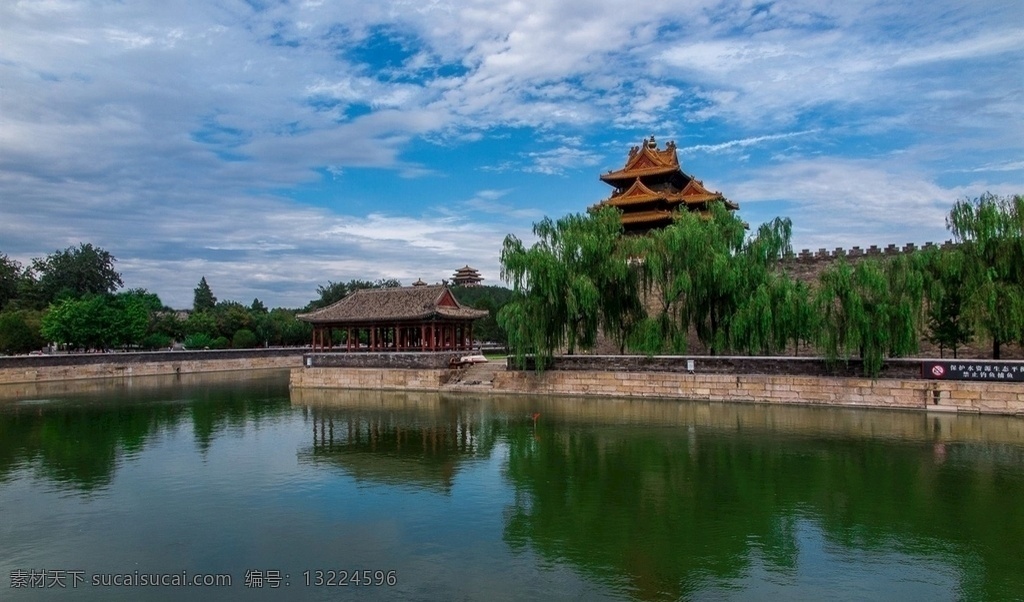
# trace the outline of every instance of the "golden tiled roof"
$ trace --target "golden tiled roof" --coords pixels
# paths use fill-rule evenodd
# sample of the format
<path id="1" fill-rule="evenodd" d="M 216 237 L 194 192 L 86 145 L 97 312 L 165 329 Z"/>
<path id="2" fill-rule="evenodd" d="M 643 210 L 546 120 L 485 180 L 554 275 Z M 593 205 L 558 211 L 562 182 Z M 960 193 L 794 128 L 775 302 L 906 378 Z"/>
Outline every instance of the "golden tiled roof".
<path id="1" fill-rule="evenodd" d="M 610 197 L 591 207 L 592 212 L 604 206 L 614 206 L 622 211 L 621 223 L 635 231 L 637 225 L 654 227 L 672 219 L 676 211 L 683 207 L 706 214 L 710 201 L 722 201 L 729 210 L 738 210 L 738 204 L 728 200 L 719 192 L 712 192 L 705 188 L 702 182 L 684 173 L 680 167 L 675 142 L 669 142 L 664 149 L 659 149 L 653 135 L 640 145 L 631 149 L 625 165 L 622 169 L 601 175 L 600 179 L 616 189 Z"/>
<path id="2" fill-rule="evenodd" d="M 670 174 L 680 169 L 675 143 L 670 141 L 663 150 L 657 148 L 657 144 L 653 136 L 649 139 L 645 139 L 639 147 L 632 147 L 624 168 L 601 175 L 600 179 L 607 182 L 626 180 L 638 177 L 665 174 Z"/>

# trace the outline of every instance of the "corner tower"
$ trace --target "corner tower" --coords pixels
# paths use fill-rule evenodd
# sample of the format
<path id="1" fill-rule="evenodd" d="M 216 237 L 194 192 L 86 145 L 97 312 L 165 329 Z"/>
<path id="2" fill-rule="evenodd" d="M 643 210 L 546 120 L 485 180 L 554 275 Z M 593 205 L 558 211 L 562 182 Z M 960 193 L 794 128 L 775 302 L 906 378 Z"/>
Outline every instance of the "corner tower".
<path id="1" fill-rule="evenodd" d="M 711 192 L 705 189 L 702 182 L 688 175 L 681 170 L 674 141 L 668 142 L 664 150 L 658 148 L 655 138 L 651 136 L 638 147 L 634 146 L 630 151 L 625 165 L 622 169 L 601 174 L 600 179 L 615 188 L 610 197 L 591 207 L 592 211 L 610 205 L 622 210 L 621 222 L 626 233 L 638 234 L 670 224 L 677 212 L 684 210 L 707 213 L 709 203 L 721 200 L 729 210 L 738 210 L 738 204 L 728 200 L 719 192 Z"/>

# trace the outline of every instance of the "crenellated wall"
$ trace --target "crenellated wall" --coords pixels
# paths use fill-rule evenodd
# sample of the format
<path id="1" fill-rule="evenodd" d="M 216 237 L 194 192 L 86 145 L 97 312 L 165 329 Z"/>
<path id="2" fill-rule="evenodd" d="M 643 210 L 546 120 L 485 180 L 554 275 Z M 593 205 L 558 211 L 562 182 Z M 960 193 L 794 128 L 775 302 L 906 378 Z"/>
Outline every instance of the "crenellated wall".
<path id="1" fill-rule="evenodd" d="M 829 265 L 841 259 L 854 263 L 864 259 L 873 258 L 880 259 L 913 253 L 917 251 L 940 248 L 946 250 L 955 248 L 956 244 L 951 241 L 946 241 L 940 244 L 929 242 L 921 246 L 911 243 L 901 246 L 890 244 L 884 248 L 874 245 L 864 248 L 857 246 L 846 248 L 838 247 L 832 250 L 821 248 L 816 251 L 804 249 L 784 259 L 783 265 L 787 272 L 799 280 L 806 282 L 816 282 L 821 272 Z"/>
<path id="2" fill-rule="evenodd" d="M 956 244 L 952 241 L 946 241 L 938 245 L 932 242 L 928 242 L 919 247 L 914 243 L 909 243 L 901 247 L 894 244 L 881 248 L 876 245 L 872 245 L 865 249 L 855 245 L 849 249 L 838 247 L 831 251 L 824 248 L 813 251 L 806 249 L 794 254 L 789 260 L 802 263 L 813 262 L 830 262 L 840 258 L 855 259 L 855 258 L 892 256 L 912 253 L 916 251 L 937 248 L 948 250 L 955 248 Z"/>

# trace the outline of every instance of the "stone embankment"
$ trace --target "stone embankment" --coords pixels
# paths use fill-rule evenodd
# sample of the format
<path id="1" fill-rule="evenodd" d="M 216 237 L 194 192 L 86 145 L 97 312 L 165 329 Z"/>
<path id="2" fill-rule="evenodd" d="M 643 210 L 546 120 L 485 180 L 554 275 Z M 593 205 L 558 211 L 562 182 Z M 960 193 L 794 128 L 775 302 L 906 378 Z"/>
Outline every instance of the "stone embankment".
<path id="1" fill-rule="evenodd" d="M 602 358 L 581 356 L 558 358 L 554 367 L 540 374 L 531 370 L 511 370 L 498 362 L 457 369 L 430 368 L 304 367 L 291 372 L 291 386 L 297 388 L 375 389 L 584 396 L 658 398 L 793 405 L 812 405 L 1024 415 L 1024 382 L 990 382 L 920 379 L 920 361 L 901 360 L 888 365 L 880 378 L 874 380 L 847 374 L 827 374 L 821 359 L 797 358 L 694 358 L 694 373 L 687 370 L 689 358 L 651 358 L 620 356 Z"/>
<path id="2" fill-rule="evenodd" d="M 272 348 L 266 349 L 144 352 L 134 353 L 56 354 L 49 355 L 0 357 L 0 384 L 14 384 L 82 379 L 139 376 L 282 368 L 296 368 L 301 366 L 305 348 Z"/>

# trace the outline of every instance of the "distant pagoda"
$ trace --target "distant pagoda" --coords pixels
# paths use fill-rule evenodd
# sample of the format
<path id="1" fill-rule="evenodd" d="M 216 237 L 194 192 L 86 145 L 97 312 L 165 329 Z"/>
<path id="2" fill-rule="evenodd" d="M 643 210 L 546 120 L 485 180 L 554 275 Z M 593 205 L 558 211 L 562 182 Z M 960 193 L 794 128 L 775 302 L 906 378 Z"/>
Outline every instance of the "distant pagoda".
<path id="1" fill-rule="evenodd" d="M 622 210 L 621 220 L 626 233 L 642 233 L 665 226 L 671 223 L 675 214 L 684 208 L 689 211 L 707 212 L 709 203 L 721 200 L 729 210 L 738 210 L 738 204 L 728 200 L 719 192 L 710 192 L 704 187 L 702 182 L 681 171 L 675 141 L 668 142 L 664 150 L 659 150 L 653 135 L 638 147 L 634 146 L 630 151 L 624 168 L 601 175 L 600 179 L 614 188 L 613 195 L 590 208 L 594 210 L 609 205 Z"/>
<path id="2" fill-rule="evenodd" d="M 458 286 L 480 286 L 483 279 L 480 275 L 479 271 L 467 265 L 455 271 L 452 281 L 453 285 Z"/>

